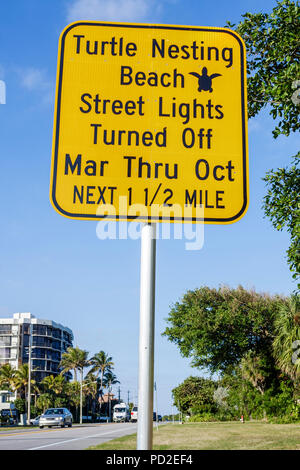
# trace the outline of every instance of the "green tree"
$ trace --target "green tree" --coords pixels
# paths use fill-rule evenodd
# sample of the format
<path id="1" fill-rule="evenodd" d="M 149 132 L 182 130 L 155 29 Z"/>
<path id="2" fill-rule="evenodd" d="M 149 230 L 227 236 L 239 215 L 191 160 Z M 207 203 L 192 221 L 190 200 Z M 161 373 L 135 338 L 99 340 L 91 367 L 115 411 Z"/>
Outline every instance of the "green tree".
<path id="1" fill-rule="evenodd" d="M 248 111 L 249 117 L 255 116 L 262 108 L 269 106 L 271 117 L 280 119 L 273 132 L 275 138 L 280 134 L 288 135 L 300 129 L 299 114 L 299 109 L 291 99 L 294 92 L 293 82 L 299 79 L 300 73 L 299 61 L 300 57 L 300 12 L 299 3 L 288 0 L 278 2 L 271 14 L 263 13 L 247 13 L 241 16 L 245 19 L 238 25 L 227 23 L 241 35 L 245 42 L 247 53 L 248 91 Z"/>
<path id="2" fill-rule="evenodd" d="M 66 352 L 62 354 L 62 358 L 59 367 L 62 369 L 61 374 L 64 374 L 72 370 L 74 371 L 74 379 L 77 383 L 77 372 L 79 369 L 81 377 L 82 377 L 84 367 L 86 367 L 89 365 L 88 356 L 88 352 L 81 349 L 77 347 L 73 348 L 74 347 L 69 347 Z"/>
<path id="3" fill-rule="evenodd" d="M 204 412 L 214 412 L 218 409 L 215 404 L 214 395 L 217 385 L 214 381 L 200 377 L 196 377 L 190 376 L 181 384 L 172 390 L 174 405 L 182 412 L 190 415 L 193 414 L 200 414 Z"/>
<path id="4" fill-rule="evenodd" d="M 175 304 L 171 310 L 167 319 L 168 326 L 163 333 L 169 340 L 178 346 L 182 356 L 191 358 L 193 367 L 208 368 L 212 373 L 217 372 L 223 373 L 231 370 L 240 364 L 243 357 L 250 351 L 256 356 L 272 359 L 272 346 L 274 331 L 274 318 L 279 307 L 286 299 L 282 297 L 259 294 L 254 291 L 248 291 L 240 286 L 236 289 L 225 287 L 214 289 L 204 287 L 187 292 L 183 297 L 182 301 Z"/>
<path id="5" fill-rule="evenodd" d="M 19 414 L 23 414 L 26 413 L 26 400 L 23 398 L 16 398 L 15 402 L 14 400 L 14 405 L 16 409 L 19 413 Z"/>
<path id="6" fill-rule="evenodd" d="M 111 404 L 112 400 L 111 399 L 112 385 L 114 385 L 118 383 L 120 383 L 118 379 L 117 381 L 117 377 L 111 370 L 107 370 L 103 377 L 103 386 L 107 388 L 108 392 L 108 405 L 109 411 L 108 411 L 110 419 L 111 417 Z M 130 407 L 130 411 L 131 413 L 131 409 Z"/>
<path id="7" fill-rule="evenodd" d="M 273 134 L 276 139 L 280 134 L 287 136 L 292 132 L 298 131 L 300 127 L 299 112 L 300 106 L 298 101 L 294 99 L 295 94 L 300 93 L 294 88 L 299 88 L 300 68 L 300 13 L 299 2 L 286 0 L 279 2 L 270 14 L 262 13 L 247 13 L 243 15 L 244 20 L 239 25 L 227 24 L 240 34 L 245 41 L 247 54 L 248 88 L 248 111 L 249 117 L 256 116 L 263 108 L 268 107 L 271 115 L 276 121 L 276 125 Z M 296 167 L 299 162 L 299 152 L 291 167 L 269 171 L 264 179 L 267 185 L 268 192 L 264 199 L 263 206 L 265 215 L 270 218 L 274 227 L 280 231 L 284 226 L 291 236 L 291 245 L 287 253 L 287 261 L 295 279 L 299 277 L 299 252 L 300 238 L 299 227 L 300 223 L 299 210 L 300 205 L 299 196 L 300 192 L 299 171 Z"/>
<path id="8" fill-rule="evenodd" d="M 238 418 L 242 415 L 248 419 L 260 419 L 264 417 L 263 399 L 263 395 L 256 389 L 253 386 L 243 375 L 240 367 L 236 367 L 230 374 L 225 374 L 222 380 L 222 384 L 229 390 L 226 399 L 229 410 L 234 417 Z"/>
<path id="9" fill-rule="evenodd" d="M 45 412 L 47 408 L 49 408 L 53 406 L 53 395 L 49 393 L 43 393 L 38 397 L 36 403 L 36 407 L 43 413 Z"/>
<path id="10" fill-rule="evenodd" d="M 0 389 L 13 391 L 15 387 L 15 370 L 11 365 L 7 363 L 8 364 L 3 364 L 0 368 Z"/>
<path id="11" fill-rule="evenodd" d="M 95 415 L 96 409 L 96 400 L 98 393 L 98 388 L 99 384 L 96 376 L 92 374 L 88 374 L 85 378 L 83 384 L 83 391 L 86 398 L 87 405 L 87 409 L 91 409 L 92 414 Z M 87 414 L 88 416 L 88 411 Z"/>
<path id="12" fill-rule="evenodd" d="M 66 384 L 66 392 L 70 404 L 70 408 L 74 407 L 76 415 L 76 419 L 77 423 L 79 420 L 79 416 L 80 398 L 80 383 L 77 381 L 69 383 Z M 84 402 L 83 400 L 83 404 L 84 406 Z"/>
<path id="13" fill-rule="evenodd" d="M 291 244 L 287 251 L 287 261 L 294 278 L 298 280 L 300 273 L 300 170 L 299 166 L 300 156 L 300 151 L 294 158 L 292 167 L 281 168 L 267 172 L 264 181 L 267 183 L 268 191 L 264 199 L 264 207 L 265 215 L 269 217 L 275 230 L 281 231 L 286 228 L 291 238 Z"/>
<path id="14" fill-rule="evenodd" d="M 15 389 L 19 392 L 21 398 L 26 398 L 27 396 L 28 386 L 29 382 L 28 377 L 29 379 L 29 368 L 28 364 L 23 364 L 19 366 L 19 367 L 15 372 L 14 385 Z M 35 379 L 31 379 L 30 384 L 31 382 L 32 389 L 34 389 L 36 385 Z"/>
<path id="15" fill-rule="evenodd" d="M 276 362 L 281 371 L 288 376 L 298 387 L 300 378 L 300 321 L 299 296 L 292 296 L 286 303 L 282 304 L 275 320 L 275 334 L 273 344 L 273 348 Z"/>
<path id="16" fill-rule="evenodd" d="M 117 376 L 110 370 L 109 370 L 104 374 L 103 379 L 103 386 L 107 388 L 107 389 L 111 389 L 112 385 L 114 385 L 118 383 L 121 383 L 117 380 Z"/>
<path id="17" fill-rule="evenodd" d="M 89 373 L 94 374 L 95 374 L 97 378 L 100 374 L 100 411 L 102 404 L 103 386 L 104 374 L 111 370 L 113 368 L 114 364 L 112 361 L 112 357 L 107 354 L 103 351 L 101 349 L 101 351 L 97 353 L 91 358 L 90 363 L 92 367 L 91 368 L 89 372 Z"/>
<path id="18" fill-rule="evenodd" d="M 41 382 L 42 387 L 46 390 L 48 390 L 51 394 L 51 392 L 54 394 L 59 395 L 63 394 L 66 382 L 65 377 L 64 377 L 60 375 L 56 376 L 52 375 L 49 375 L 44 378 Z"/>

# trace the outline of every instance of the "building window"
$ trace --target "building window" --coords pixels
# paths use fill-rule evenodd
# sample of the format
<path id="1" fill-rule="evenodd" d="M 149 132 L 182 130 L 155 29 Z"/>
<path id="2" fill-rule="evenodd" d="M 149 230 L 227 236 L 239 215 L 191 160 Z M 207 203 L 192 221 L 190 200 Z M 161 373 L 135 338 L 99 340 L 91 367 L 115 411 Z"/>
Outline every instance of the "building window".
<path id="1" fill-rule="evenodd" d="M 36 379 L 36 382 L 41 382 L 45 377 L 49 375 L 49 373 L 45 372 L 33 372 L 33 374 L 32 374 L 34 378 L 35 381 Z"/>
<path id="2" fill-rule="evenodd" d="M 23 324 L 22 329 L 23 329 L 22 333 L 23 331 L 23 334 L 27 334 L 27 336 L 30 332 L 30 327 L 29 329 L 30 325 L 28 324 Z"/>
<path id="3" fill-rule="evenodd" d="M 45 361 L 41 360 L 33 360 L 32 363 L 32 367 L 35 369 L 41 370 L 45 370 Z"/>
<path id="4" fill-rule="evenodd" d="M 47 327 L 43 325 L 33 325 L 33 334 L 35 334 L 45 336 L 47 335 Z"/>
<path id="5" fill-rule="evenodd" d="M 60 361 L 61 359 L 61 354 L 59 352 L 53 351 L 51 357 L 52 360 L 56 361 Z"/>
<path id="6" fill-rule="evenodd" d="M 0 325 L 0 334 L 11 334 L 12 332 L 12 326 L 10 325 Z"/>
<path id="7" fill-rule="evenodd" d="M 68 342 L 69 343 L 73 342 L 72 341 L 71 337 L 68 333 L 64 331 L 63 334 L 63 336 L 64 340 Z"/>
<path id="8" fill-rule="evenodd" d="M 34 336 L 33 339 L 33 346 L 38 346 L 51 347 L 52 345 L 52 340 L 49 338 L 41 336 Z"/>
<path id="9" fill-rule="evenodd" d="M 2 394 L 0 395 L 1 399 L 1 402 L 4 403 L 9 403 L 10 401 L 11 394 L 10 394 L 4 393 L 6 394 Z"/>
<path id="10" fill-rule="evenodd" d="M 53 337 L 58 338 L 60 339 L 61 337 L 61 330 L 53 328 L 53 334 L 52 332 Z"/>
<path id="11" fill-rule="evenodd" d="M 61 350 L 61 343 L 58 341 L 53 341 L 52 344 L 52 348 L 56 349 Z"/>
<path id="12" fill-rule="evenodd" d="M 10 357 L 10 348 L 0 348 L 0 359 L 9 359 Z"/>
<path id="13" fill-rule="evenodd" d="M 11 344 L 11 338 L 12 340 L 11 336 L 0 336 L 0 347 L 3 346 L 10 346 Z"/>

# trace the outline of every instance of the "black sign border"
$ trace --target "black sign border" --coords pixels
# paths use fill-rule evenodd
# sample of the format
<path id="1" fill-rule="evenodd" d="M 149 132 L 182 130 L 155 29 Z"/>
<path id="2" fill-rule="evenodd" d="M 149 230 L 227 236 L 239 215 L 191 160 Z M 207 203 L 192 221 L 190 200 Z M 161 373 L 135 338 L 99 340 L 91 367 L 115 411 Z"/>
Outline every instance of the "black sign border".
<path id="1" fill-rule="evenodd" d="M 61 43 L 58 82 L 55 122 L 55 145 L 52 180 L 52 188 L 50 188 L 50 196 L 52 196 L 52 202 L 57 211 L 62 215 L 72 219 L 83 220 L 100 220 L 105 218 L 116 221 L 121 220 L 130 221 L 138 219 L 143 221 L 152 222 L 188 222 L 227 223 L 232 223 L 241 218 L 247 212 L 248 200 L 247 187 L 248 183 L 247 174 L 246 122 L 245 83 L 245 56 L 243 44 L 239 36 L 229 29 L 211 27 L 179 26 L 147 24 L 111 23 L 82 21 L 73 23 L 66 28 L 61 37 Z M 243 139 L 242 145 L 243 151 L 243 194 L 244 198 L 242 208 L 235 216 L 228 218 L 205 218 L 189 217 L 185 218 L 179 217 L 166 217 L 160 216 L 144 218 L 146 217 L 122 215 L 110 216 L 106 216 L 94 214 L 76 214 L 68 212 L 61 208 L 56 200 L 56 191 L 57 169 L 59 139 L 61 98 L 65 42 L 65 38 L 69 31 L 78 26 L 94 26 L 113 27 L 168 30 L 178 30 L 204 32 L 220 32 L 232 35 L 238 42 L 240 46 L 241 80 L 242 135 Z"/>

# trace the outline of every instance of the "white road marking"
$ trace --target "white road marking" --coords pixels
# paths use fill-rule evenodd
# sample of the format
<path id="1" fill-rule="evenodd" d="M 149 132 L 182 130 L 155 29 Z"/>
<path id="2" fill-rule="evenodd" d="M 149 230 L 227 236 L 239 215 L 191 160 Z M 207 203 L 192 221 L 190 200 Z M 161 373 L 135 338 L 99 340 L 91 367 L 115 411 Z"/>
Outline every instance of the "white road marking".
<path id="1" fill-rule="evenodd" d="M 59 441 L 55 443 L 45 445 L 28 449 L 29 450 L 37 450 L 48 447 L 52 447 L 53 446 L 75 441 L 87 439 L 95 437 L 100 437 L 105 435 L 110 434 L 116 433 L 120 431 L 120 429 L 112 431 L 111 431 L 104 433 L 93 435 L 88 436 L 79 438 L 71 439 L 63 441 Z"/>

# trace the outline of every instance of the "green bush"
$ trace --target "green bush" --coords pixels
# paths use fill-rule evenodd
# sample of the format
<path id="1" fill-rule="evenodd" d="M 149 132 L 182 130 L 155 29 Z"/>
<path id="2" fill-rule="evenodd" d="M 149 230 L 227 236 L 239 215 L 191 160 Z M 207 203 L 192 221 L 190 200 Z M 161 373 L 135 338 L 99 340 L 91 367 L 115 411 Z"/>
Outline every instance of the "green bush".
<path id="1" fill-rule="evenodd" d="M 207 404 L 199 404 L 194 406 L 190 408 L 191 415 L 213 414 L 216 413 L 217 409 L 217 405 L 215 404 L 205 403 Z"/>
<path id="2" fill-rule="evenodd" d="M 293 405 L 289 407 L 289 409 L 287 413 L 281 416 L 275 416 L 269 417 L 268 415 L 268 422 L 275 424 L 287 424 L 300 422 L 300 405 L 298 404 L 293 404 Z"/>
<path id="3" fill-rule="evenodd" d="M 207 413 L 209 412 L 206 413 L 196 414 L 190 417 L 189 422 L 209 422 L 216 421 L 216 415 L 211 413 Z"/>
<path id="4" fill-rule="evenodd" d="M 21 414 L 27 413 L 26 412 L 26 403 L 25 399 L 19 398 L 18 398 L 14 401 L 14 405 L 17 411 Z"/>

